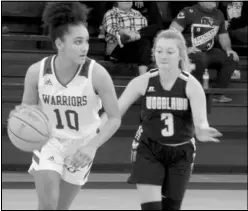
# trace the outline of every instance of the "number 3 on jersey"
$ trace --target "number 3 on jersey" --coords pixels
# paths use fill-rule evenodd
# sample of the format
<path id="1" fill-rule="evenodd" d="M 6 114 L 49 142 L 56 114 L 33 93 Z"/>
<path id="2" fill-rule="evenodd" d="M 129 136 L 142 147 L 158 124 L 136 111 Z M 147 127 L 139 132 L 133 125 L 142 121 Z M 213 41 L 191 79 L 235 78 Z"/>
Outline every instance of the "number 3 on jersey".
<path id="1" fill-rule="evenodd" d="M 79 129 L 79 124 L 78 115 L 76 111 L 71 110 L 67 110 L 65 111 L 65 115 L 67 122 L 67 126 L 71 129 L 78 131 Z M 57 123 L 56 128 L 59 129 L 64 129 L 64 124 L 62 122 L 61 115 L 59 109 L 55 109 L 54 111 L 56 115 L 57 121 Z M 74 122 L 70 120 L 74 119 Z"/>
<path id="2" fill-rule="evenodd" d="M 173 115 L 170 113 L 162 113 L 161 116 L 161 121 L 164 121 L 164 123 L 166 127 L 161 131 L 162 135 L 166 137 L 174 135 L 174 122 Z"/>

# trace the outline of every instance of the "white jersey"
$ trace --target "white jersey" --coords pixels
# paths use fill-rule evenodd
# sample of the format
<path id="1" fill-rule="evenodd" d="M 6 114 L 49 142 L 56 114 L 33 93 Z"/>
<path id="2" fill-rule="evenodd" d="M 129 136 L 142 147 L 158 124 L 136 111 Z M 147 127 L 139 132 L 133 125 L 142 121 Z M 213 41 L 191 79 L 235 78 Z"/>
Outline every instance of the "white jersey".
<path id="1" fill-rule="evenodd" d="M 95 133 L 100 124 L 100 119 L 98 112 L 102 105 L 99 97 L 95 92 L 92 82 L 92 72 L 95 61 L 87 58 L 85 64 L 80 65 L 75 75 L 70 82 L 65 85 L 62 84 L 56 76 L 54 63 L 56 55 L 47 57 L 42 60 L 41 64 L 38 87 L 39 97 L 39 105 L 41 106 L 42 110 L 47 116 L 52 126 L 52 137 L 60 139 L 83 139 Z"/>

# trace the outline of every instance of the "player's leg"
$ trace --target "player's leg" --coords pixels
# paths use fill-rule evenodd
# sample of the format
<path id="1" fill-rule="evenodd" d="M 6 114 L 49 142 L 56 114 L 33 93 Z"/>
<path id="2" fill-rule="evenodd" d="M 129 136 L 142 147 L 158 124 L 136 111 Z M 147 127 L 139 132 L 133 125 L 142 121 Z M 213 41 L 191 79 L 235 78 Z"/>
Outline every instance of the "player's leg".
<path id="1" fill-rule="evenodd" d="M 161 188 L 164 178 L 165 173 L 164 166 L 160 163 L 158 159 L 159 157 L 158 153 L 159 149 L 158 144 L 148 140 L 144 140 L 139 143 L 136 156 L 132 155 L 132 170 L 131 175 L 127 181 L 132 184 L 136 184 L 139 196 L 140 196 L 140 201 L 142 210 L 161 210 Z M 137 146 L 134 143 L 133 146 Z"/>
<path id="2" fill-rule="evenodd" d="M 35 171 L 32 173 L 34 177 L 36 192 L 37 192 L 39 204 L 38 207 L 39 210 L 55 210 L 57 206 L 59 197 L 60 179 L 60 174 L 55 171 L 39 170 L 41 171 Z"/>
<path id="3" fill-rule="evenodd" d="M 171 156 L 171 160 L 172 164 L 167 168 L 165 179 L 162 188 L 162 210 L 180 210 L 185 192 L 192 172 L 195 154 L 195 148 L 191 143 L 182 146 L 176 147 L 173 150 Z"/>
<path id="4" fill-rule="evenodd" d="M 63 170 L 62 179 L 60 186 L 60 194 L 59 201 L 57 209 L 60 210 L 68 210 L 70 207 L 75 198 L 78 194 L 79 193 L 82 186 L 87 182 L 91 167 L 93 162 L 90 163 L 90 164 L 82 168 L 76 169 L 70 166 L 69 168 L 65 165 Z"/>
<path id="5" fill-rule="evenodd" d="M 140 184 L 139 184 L 136 184 L 137 190 L 140 198 L 141 208 L 143 210 L 161 210 L 162 206 L 161 201 L 161 186 L 159 185 Z"/>
<path id="6" fill-rule="evenodd" d="M 35 183 L 36 191 L 38 196 L 39 204 L 39 210 L 51 210 L 56 209 L 58 203 L 59 197 L 60 188 L 61 176 L 63 169 L 63 160 L 57 151 L 53 149 L 48 145 L 45 145 L 40 152 L 36 151 L 34 152 L 32 160 L 32 164 L 28 172 L 33 175 Z"/>
<path id="7" fill-rule="evenodd" d="M 60 187 L 60 195 L 58 204 L 57 209 L 58 210 L 69 210 L 70 207 L 75 198 L 78 194 L 80 192 L 81 186 L 82 185 L 77 185 L 70 183 L 67 182 L 63 180 L 61 180 Z"/>

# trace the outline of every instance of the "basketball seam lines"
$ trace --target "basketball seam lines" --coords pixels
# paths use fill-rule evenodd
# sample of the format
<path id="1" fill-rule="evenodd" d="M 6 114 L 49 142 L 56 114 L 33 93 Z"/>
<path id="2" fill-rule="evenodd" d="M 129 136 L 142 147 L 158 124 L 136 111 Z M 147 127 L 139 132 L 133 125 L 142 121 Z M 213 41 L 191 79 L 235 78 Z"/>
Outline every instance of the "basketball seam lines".
<path id="1" fill-rule="evenodd" d="M 44 114 L 45 118 L 45 121 L 42 115 L 34 109 L 32 108 L 31 107 L 32 111 L 33 111 L 37 114 L 42 118 L 45 123 L 46 121 L 49 122 L 49 121 L 48 117 Z M 46 123 L 46 126 L 48 130 L 49 132 L 50 130 L 50 129 L 48 125 Z"/>
<path id="2" fill-rule="evenodd" d="M 24 121 L 18 117 L 14 115 L 12 115 L 21 121 L 25 123 L 35 130 L 40 134 L 45 137 L 47 136 L 45 135 L 39 131 L 30 124 L 28 122 Z"/>
<path id="3" fill-rule="evenodd" d="M 32 144 L 36 142 L 32 141 L 22 138 L 17 135 L 9 128 L 7 129 L 16 137 L 22 140 L 24 140 L 29 143 L 33 143 Z"/>
<path id="4" fill-rule="evenodd" d="M 31 107 L 32 111 L 36 112 L 39 116 L 41 116 L 43 120 L 44 120 L 43 116 L 39 113 L 35 110 L 37 109 L 32 108 Z M 48 117 L 44 114 L 46 120 L 49 121 Z M 42 112 L 42 111 L 41 110 L 41 112 Z"/>

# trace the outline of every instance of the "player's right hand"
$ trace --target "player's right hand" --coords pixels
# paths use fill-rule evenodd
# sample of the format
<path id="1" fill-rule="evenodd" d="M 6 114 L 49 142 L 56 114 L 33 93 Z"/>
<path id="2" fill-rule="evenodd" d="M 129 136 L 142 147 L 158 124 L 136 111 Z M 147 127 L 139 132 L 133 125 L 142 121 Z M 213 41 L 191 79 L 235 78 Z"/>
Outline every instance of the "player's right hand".
<path id="1" fill-rule="evenodd" d="M 15 107 L 14 109 L 10 111 L 9 116 L 10 117 L 15 113 L 19 112 L 20 110 L 26 107 L 26 105 L 25 104 L 21 104 L 16 106 Z"/>
<path id="2" fill-rule="evenodd" d="M 215 128 L 209 127 L 203 127 L 199 128 L 199 127 L 195 129 L 196 137 L 199 141 L 204 142 L 214 142 L 218 143 L 220 142 L 218 138 L 222 136 L 222 133 L 221 133 L 217 130 Z"/>
<path id="3" fill-rule="evenodd" d="M 15 108 L 10 112 L 9 117 L 11 117 L 14 113 L 19 112 L 23 109 L 26 108 L 32 107 L 40 109 L 39 108 L 39 106 L 37 105 L 33 105 L 22 104 L 15 106 Z"/>

